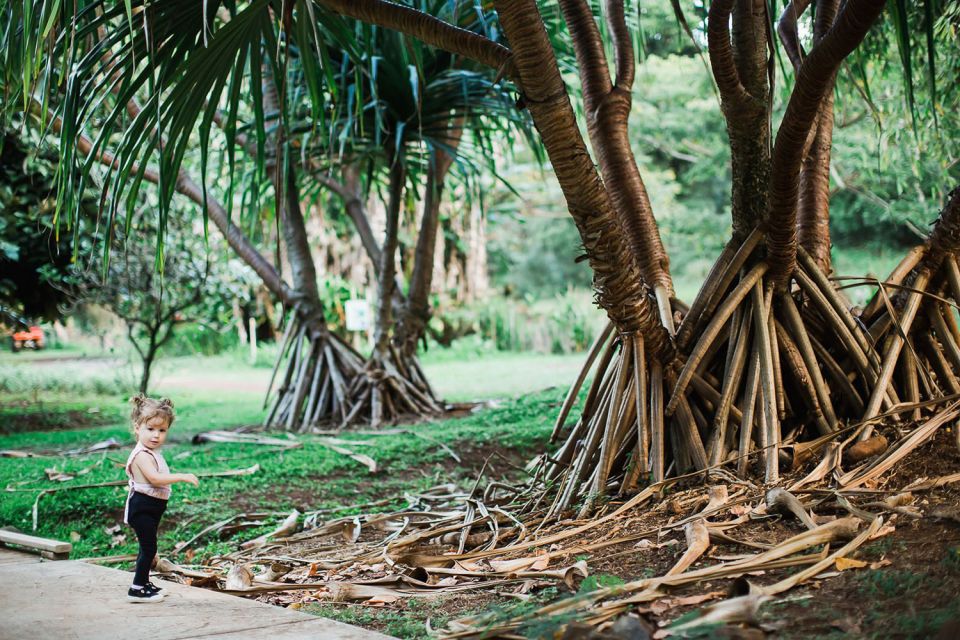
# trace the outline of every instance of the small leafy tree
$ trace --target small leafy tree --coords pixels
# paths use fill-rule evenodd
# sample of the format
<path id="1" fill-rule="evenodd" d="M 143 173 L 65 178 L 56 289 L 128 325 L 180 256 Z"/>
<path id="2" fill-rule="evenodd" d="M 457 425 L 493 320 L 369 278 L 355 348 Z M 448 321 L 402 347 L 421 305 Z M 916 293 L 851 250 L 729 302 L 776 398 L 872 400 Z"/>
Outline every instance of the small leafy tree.
<path id="1" fill-rule="evenodd" d="M 64 282 L 75 304 L 99 304 L 119 316 L 126 325 L 128 339 L 142 361 L 139 391 L 147 394 L 153 365 L 161 348 L 173 337 L 176 326 L 199 314 L 205 299 L 217 299 L 216 292 L 222 288 L 217 278 L 211 275 L 211 265 L 201 236 L 171 219 L 166 235 L 162 261 L 159 265 L 154 239 L 158 232 L 151 219 L 143 221 L 125 233 L 121 227 L 112 239 L 101 241 L 111 243 L 109 259 L 103 264 L 77 264 Z"/>

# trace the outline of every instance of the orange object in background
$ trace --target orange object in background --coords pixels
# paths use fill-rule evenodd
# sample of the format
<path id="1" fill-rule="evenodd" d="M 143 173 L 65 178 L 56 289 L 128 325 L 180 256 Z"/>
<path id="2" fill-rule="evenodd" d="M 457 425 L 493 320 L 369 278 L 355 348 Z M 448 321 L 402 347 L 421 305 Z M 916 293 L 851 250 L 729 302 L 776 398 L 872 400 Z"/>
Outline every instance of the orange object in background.
<path id="1" fill-rule="evenodd" d="M 31 326 L 25 331 L 14 332 L 11 336 L 11 347 L 14 352 L 18 352 L 24 348 L 40 349 L 44 349 L 44 334 L 42 330 L 39 326 Z"/>

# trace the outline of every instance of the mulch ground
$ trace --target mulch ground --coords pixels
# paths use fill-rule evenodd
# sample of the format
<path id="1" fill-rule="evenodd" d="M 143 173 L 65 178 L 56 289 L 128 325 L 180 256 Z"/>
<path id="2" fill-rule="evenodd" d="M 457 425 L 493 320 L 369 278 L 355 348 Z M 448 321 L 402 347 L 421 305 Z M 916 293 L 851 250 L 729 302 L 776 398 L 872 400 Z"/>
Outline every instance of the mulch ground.
<path id="1" fill-rule="evenodd" d="M 753 624 L 714 628 L 704 637 L 849 638 L 960 638 L 960 618 L 960 485 L 953 484 L 916 494 L 912 507 L 919 509 L 920 518 L 896 513 L 885 516 L 888 534 L 864 545 L 850 557 L 857 565 L 840 571 L 831 569 L 764 605 Z M 686 550 L 683 529 L 668 526 L 700 511 L 706 503 L 706 492 L 693 481 L 687 486 L 676 486 L 660 500 L 587 532 L 582 540 L 564 542 L 571 550 L 569 556 L 559 556 L 551 567 L 586 559 L 592 575 L 604 580 L 628 581 L 665 574 Z M 951 429 L 943 429 L 869 489 L 895 491 L 918 479 L 939 477 L 960 471 L 960 453 Z M 664 598 L 637 606 L 633 612 L 654 631 L 705 605 L 737 593 L 746 583 L 740 580 L 713 580 L 670 591 Z M 432 618 L 455 618 L 493 607 L 507 612 L 551 598 L 568 597 L 572 594 L 561 583 L 545 594 L 519 592 L 515 587 L 433 598 L 430 608 Z M 805 530 L 800 522 L 777 517 L 762 518 L 738 527 L 731 535 L 744 542 L 776 544 Z M 424 615 L 422 604 L 401 600 L 363 608 L 374 613 L 360 623 L 385 632 L 388 620 L 405 613 L 414 618 Z M 739 554 L 757 553 L 755 548 L 724 542 L 713 545 L 690 569 L 710 566 Z M 799 569 L 778 569 L 744 576 L 748 582 L 761 586 L 781 580 Z M 582 545 L 633 536 L 629 541 L 586 554 L 577 553 L 575 542 Z M 818 518 L 845 517 L 850 515 L 830 501 L 812 509 Z M 260 596 L 260 600 L 283 606 L 303 602 L 303 596 L 273 595 Z M 485 447 L 474 450 L 476 459 L 464 465 L 479 469 L 492 451 Z M 564 638 L 617 638 L 569 628 Z M 731 495 L 751 496 L 750 489 L 730 484 Z M 759 503 L 752 498 L 735 507 L 742 511 Z M 877 495 L 851 500 L 856 506 L 877 499 Z M 307 546 L 287 549 L 293 555 L 310 552 Z M 340 603 L 343 608 L 363 607 L 357 604 Z M 762 500 L 762 488 L 752 495 Z M 569 521 L 558 527 L 583 524 Z"/>

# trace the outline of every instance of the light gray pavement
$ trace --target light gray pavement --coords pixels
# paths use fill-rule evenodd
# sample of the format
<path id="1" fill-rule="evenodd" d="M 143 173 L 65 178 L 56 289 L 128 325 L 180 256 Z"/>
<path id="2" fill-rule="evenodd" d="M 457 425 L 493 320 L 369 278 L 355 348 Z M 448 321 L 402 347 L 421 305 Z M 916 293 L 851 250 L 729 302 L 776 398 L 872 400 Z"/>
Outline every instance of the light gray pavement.
<path id="1" fill-rule="evenodd" d="M 43 561 L 32 555 L 0 548 L 0 640 L 106 640 L 110 639 L 151 640 L 200 639 L 223 640 L 251 640 L 265 638 L 272 640 L 310 639 L 315 640 L 390 640 L 387 636 L 327 619 L 264 604 L 243 598 L 173 583 L 158 581 L 168 594 L 164 602 L 153 604 L 132 604 L 125 601 L 131 573 L 77 561 Z"/>

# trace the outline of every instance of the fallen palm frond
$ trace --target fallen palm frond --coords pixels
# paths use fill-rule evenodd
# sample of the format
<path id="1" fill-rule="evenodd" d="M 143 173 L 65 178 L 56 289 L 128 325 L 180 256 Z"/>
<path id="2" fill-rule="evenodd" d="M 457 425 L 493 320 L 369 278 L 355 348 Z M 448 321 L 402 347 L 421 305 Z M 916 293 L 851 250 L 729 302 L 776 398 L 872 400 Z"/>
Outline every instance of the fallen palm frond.
<path id="1" fill-rule="evenodd" d="M 368 471 L 372 474 L 377 472 L 378 468 L 377 462 L 372 458 L 364 454 L 359 454 L 345 447 L 341 446 L 334 439 L 321 439 L 316 442 L 342 455 L 345 455 L 362 464 L 367 467 Z"/>
<path id="2" fill-rule="evenodd" d="M 196 434 L 192 439 L 193 444 L 210 443 L 236 443 L 269 446 L 276 446 L 286 448 L 294 448 L 301 447 L 303 443 L 291 438 L 287 439 L 265 436 L 257 434 L 243 433 L 233 431 L 215 430 Z"/>
<path id="3" fill-rule="evenodd" d="M 183 552 L 190 548 L 199 540 L 210 533 L 219 532 L 233 523 L 239 520 L 254 520 L 271 516 L 276 514 L 268 513 L 241 513 L 211 525 L 203 529 L 187 541 L 177 543 L 174 548 L 174 552 Z M 257 527 L 262 523 L 257 522 Z"/>
<path id="4" fill-rule="evenodd" d="M 426 441 L 437 446 L 443 450 L 453 459 L 457 462 L 461 462 L 461 458 L 450 446 L 443 442 L 430 437 L 425 434 L 413 429 L 393 428 L 385 428 L 374 431 L 366 430 L 350 430 L 351 435 L 374 436 L 409 435 Z M 318 435 L 339 435 L 344 432 L 340 429 L 334 430 L 314 428 L 311 432 Z M 343 441 L 344 444 L 357 444 L 356 441 Z"/>
<path id="5" fill-rule="evenodd" d="M 269 539 L 277 537 L 283 537 L 293 533 L 296 529 L 300 513 L 295 508 L 285 519 L 278 528 L 271 532 L 260 536 L 254 539 L 241 543 L 240 549 L 249 549 L 264 546 Z"/>
<path id="6" fill-rule="evenodd" d="M 884 452 L 852 469 L 848 485 L 841 484 L 844 442 L 853 442 L 863 423 L 850 424 L 817 440 L 781 487 L 765 489 L 719 468 L 706 470 L 709 486 L 702 485 L 702 472 L 654 483 L 622 502 L 611 502 L 596 519 L 553 521 L 545 508 L 529 508 L 530 492 L 518 500 L 516 492 L 484 492 L 479 479 L 466 491 L 448 483 L 398 500 L 381 499 L 365 506 L 386 510 L 336 518 L 336 509 L 312 511 L 297 519 L 303 529 L 293 534 L 293 526 L 210 561 L 198 583 L 222 589 L 231 574 L 229 592 L 248 595 L 290 592 L 303 594 L 292 598 L 384 606 L 407 598 L 481 590 L 525 594 L 532 588 L 553 584 L 575 593 L 589 572 L 583 553 L 600 560 L 649 548 L 676 548 L 676 555 L 658 576 L 602 588 L 509 616 L 475 616 L 450 623 L 443 633 L 446 637 L 479 637 L 484 634 L 511 637 L 537 619 L 576 619 L 582 624 L 601 627 L 644 603 L 653 603 L 700 584 L 794 567 L 800 570 L 752 594 L 754 602 L 776 595 L 838 566 L 859 566 L 849 558 L 868 539 L 893 531 L 885 515 L 917 517 L 905 489 L 921 491 L 960 481 L 960 474 L 910 483 L 907 487 L 865 490 L 863 483 L 874 483 L 960 413 L 960 397 L 926 403 L 920 408 L 925 417 L 892 442 Z M 741 527 L 779 514 L 788 516 L 776 530 L 790 529 L 787 538 L 757 540 Z M 749 600 L 720 602 L 705 610 L 701 621 L 749 614 Z M 904 403 L 869 421 L 891 434 L 884 421 L 913 413 L 914 407 Z M 227 530 L 233 522 L 220 521 L 200 534 Z M 368 442 L 352 440 L 348 446 L 371 446 Z M 843 516 L 817 517 L 811 510 Z M 667 546 L 648 542 L 651 538 L 673 543 Z M 273 563 L 283 563 L 283 572 L 273 572 Z M 812 478 L 806 467 L 823 470 Z M 690 595 L 689 604 L 704 601 Z"/>

